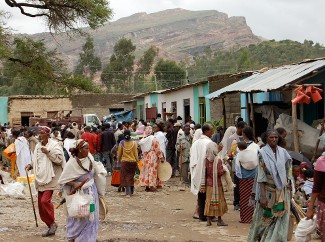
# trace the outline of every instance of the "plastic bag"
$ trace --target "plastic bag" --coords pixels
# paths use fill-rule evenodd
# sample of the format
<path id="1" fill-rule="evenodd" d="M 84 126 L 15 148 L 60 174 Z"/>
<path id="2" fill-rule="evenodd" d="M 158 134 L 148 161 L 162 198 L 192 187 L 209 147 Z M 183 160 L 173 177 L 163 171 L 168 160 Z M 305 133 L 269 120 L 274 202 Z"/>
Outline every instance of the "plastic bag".
<path id="1" fill-rule="evenodd" d="M 18 182 L 13 182 L 15 183 L 4 184 L 6 185 L 0 185 L 0 195 L 4 195 L 13 197 L 18 198 L 20 198 L 25 197 L 24 190 L 24 185 Z"/>
<path id="2" fill-rule="evenodd" d="M 296 242 L 307 242 L 311 240 L 311 234 L 315 232 L 316 230 L 317 225 L 316 220 L 316 216 L 313 217 L 315 218 L 307 220 L 306 218 L 301 219 L 297 226 L 295 233 L 295 236 Z"/>
<path id="3" fill-rule="evenodd" d="M 84 194 L 82 190 L 78 190 L 75 194 L 67 196 L 66 199 L 67 208 L 68 214 L 69 217 L 78 218 L 84 218 L 89 216 L 90 214 L 90 209 L 91 195 L 85 194 Z"/>
<path id="4" fill-rule="evenodd" d="M 104 166 L 101 162 L 96 162 L 96 161 L 94 162 L 95 166 L 95 170 L 94 179 L 97 189 L 99 195 L 104 196 L 105 196 L 106 186 L 106 178 L 107 172 Z"/>

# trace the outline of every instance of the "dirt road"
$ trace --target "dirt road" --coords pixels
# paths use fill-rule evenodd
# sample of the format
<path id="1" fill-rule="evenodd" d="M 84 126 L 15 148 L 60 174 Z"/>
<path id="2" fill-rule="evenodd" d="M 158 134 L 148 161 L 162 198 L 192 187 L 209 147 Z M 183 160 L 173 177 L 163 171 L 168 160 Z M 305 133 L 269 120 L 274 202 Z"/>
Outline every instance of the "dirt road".
<path id="1" fill-rule="evenodd" d="M 136 242 L 148 241 L 246 241 L 249 227 L 249 225 L 239 223 L 239 212 L 234 211 L 229 198 L 228 203 L 229 212 L 224 217 L 224 221 L 230 225 L 227 227 L 218 227 L 215 222 L 211 227 L 207 227 L 205 222 L 200 222 L 192 218 L 196 202 L 196 198 L 190 193 L 189 189 L 179 184 L 178 179 L 174 179 L 167 183 L 163 190 L 156 193 L 149 193 L 139 189 L 133 197 L 129 198 L 124 196 L 120 193 L 116 193 L 116 188 L 110 187 L 106 197 L 109 204 L 109 214 L 105 221 L 101 222 L 98 234 L 98 241 L 138 241 Z M 57 222 L 59 226 L 56 236 L 45 238 L 40 237 L 41 233 L 46 230 L 46 227 L 38 217 L 40 227 L 36 228 L 29 196 L 25 200 L 5 197 L 0 197 L 0 241 L 30 241 L 34 242 L 43 241 L 65 241 L 65 217 L 61 208 L 55 211 Z M 55 205 L 60 200 L 55 197 Z M 231 193 L 226 196 L 231 198 Z"/>

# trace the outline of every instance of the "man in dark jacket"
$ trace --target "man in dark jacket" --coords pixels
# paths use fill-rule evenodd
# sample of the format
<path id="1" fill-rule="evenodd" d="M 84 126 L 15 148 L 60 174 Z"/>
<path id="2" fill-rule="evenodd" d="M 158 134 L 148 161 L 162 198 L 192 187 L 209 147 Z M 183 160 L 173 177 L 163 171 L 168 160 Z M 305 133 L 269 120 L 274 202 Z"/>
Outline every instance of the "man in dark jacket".
<path id="1" fill-rule="evenodd" d="M 116 143 L 114 135 L 114 133 L 110 131 L 109 132 L 110 124 L 105 124 L 105 130 L 101 135 L 101 140 L 100 144 L 101 146 L 101 150 L 103 157 L 106 161 L 106 168 L 108 172 L 109 175 L 111 175 L 112 169 L 112 163 L 110 154 L 111 150 L 115 144 Z"/>
<path id="2" fill-rule="evenodd" d="M 173 168 L 173 176 L 175 173 L 177 168 L 176 167 L 176 149 L 175 144 L 176 146 L 177 133 L 174 129 L 174 121 L 173 119 L 169 119 L 167 125 L 167 129 L 166 138 L 168 142 L 166 148 L 166 160 L 170 163 Z M 176 132 L 176 136 L 175 134 Z"/>

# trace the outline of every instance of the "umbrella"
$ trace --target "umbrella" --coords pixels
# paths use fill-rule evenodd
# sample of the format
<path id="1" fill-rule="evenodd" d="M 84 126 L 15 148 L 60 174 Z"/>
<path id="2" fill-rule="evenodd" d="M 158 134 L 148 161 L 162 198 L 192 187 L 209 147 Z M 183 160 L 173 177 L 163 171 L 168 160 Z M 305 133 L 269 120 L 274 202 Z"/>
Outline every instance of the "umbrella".
<path id="1" fill-rule="evenodd" d="M 300 162 L 304 162 L 308 163 L 308 164 L 311 168 L 311 164 L 310 160 L 301 153 L 293 151 L 288 150 L 289 155 L 293 158 L 292 159 L 296 160 Z"/>

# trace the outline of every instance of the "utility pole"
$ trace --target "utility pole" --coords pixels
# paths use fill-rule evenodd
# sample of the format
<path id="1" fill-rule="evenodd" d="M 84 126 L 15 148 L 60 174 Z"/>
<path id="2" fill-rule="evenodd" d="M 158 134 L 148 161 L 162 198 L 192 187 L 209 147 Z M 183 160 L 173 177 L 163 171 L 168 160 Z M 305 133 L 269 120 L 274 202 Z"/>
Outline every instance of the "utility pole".
<path id="1" fill-rule="evenodd" d="M 158 86 L 157 82 L 156 73 L 154 76 L 155 88 L 156 92 L 158 90 Z"/>

